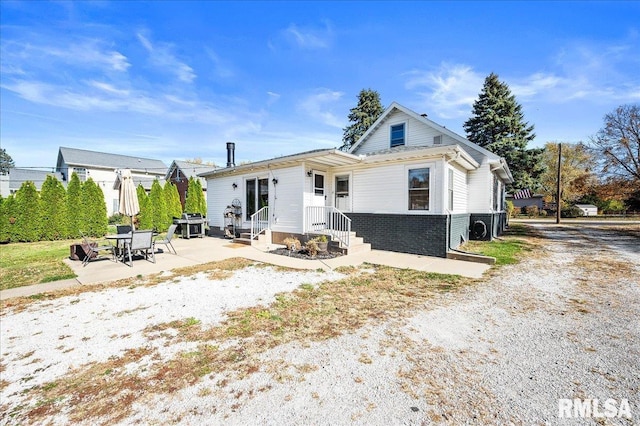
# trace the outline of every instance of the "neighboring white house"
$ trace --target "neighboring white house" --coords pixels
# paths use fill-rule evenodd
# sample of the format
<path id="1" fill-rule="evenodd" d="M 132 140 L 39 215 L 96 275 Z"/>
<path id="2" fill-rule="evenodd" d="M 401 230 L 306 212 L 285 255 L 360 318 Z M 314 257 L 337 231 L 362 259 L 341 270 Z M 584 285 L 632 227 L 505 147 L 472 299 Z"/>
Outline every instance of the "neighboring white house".
<path id="1" fill-rule="evenodd" d="M 12 194 L 15 194 L 25 182 L 29 181 L 33 182 L 39 192 L 48 175 L 55 177 L 60 182 L 62 177 L 59 173 L 46 171 L 22 168 L 10 168 L 7 174 L 0 173 L 0 196 L 5 198 Z M 62 183 L 66 186 L 66 182 Z"/>
<path id="2" fill-rule="evenodd" d="M 162 161 L 151 159 L 92 151 L 60 146 L 55 170 L 60 173 L 65 185 L 74 171 L 83 182 L 91 178 L 100 188 L 104 193 L 108 216 L 118 213 L 119 206 L 118 186 L 116 182 L 119 177 L 115 170 L 129 168 L 136 186 L 140 184 L 148 191 L 155 179 L 159 179 L 164 185 L 164 178 L 168 168 Z"/>
<path id="3" fill-rule="evenodd" d="M 500 234 L 505 226 L 504 187 L 513 180 L 507 164 L 503 159 L 428 119 L 394 102 L 347 153 L 333 149 L 316 150 L 237 166 L 233 164 L 201 175 L 207 179 L 208 195 L 208 219 L 210 228 L 222 232 L 228 224 L 225 214 L 233 204 L 240 204 L 240 227 L 250 229 L 254 235 L 266 230 L 275 243 L 287 236 L 320 233 L 328 234 L 348 247 L 353 238 L 352 230 L 373 248 L 443 257 L 469 238 L 489 239 Z"/>
<path id="4" fill-rule="evenodd" d="M 598 210 L 597 206 L 590 204 L 576 204 L 576 207 L 580 209 L 583 213 L 584 216 L 597 216 L 598 212 Z"/>

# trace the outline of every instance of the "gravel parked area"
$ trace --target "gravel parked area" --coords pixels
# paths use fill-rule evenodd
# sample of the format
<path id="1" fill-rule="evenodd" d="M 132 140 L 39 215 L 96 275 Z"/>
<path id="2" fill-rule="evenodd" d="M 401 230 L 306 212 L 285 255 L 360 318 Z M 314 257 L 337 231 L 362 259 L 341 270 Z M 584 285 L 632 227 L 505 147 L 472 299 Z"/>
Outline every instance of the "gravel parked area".
<path id="1" fill-rule="evenodd" d="M 83 424 L 116 424 L 335 425 L 509 424 L 640 424 L 640 229 L 628 234 L 609 227 L 539 225 L 534 249 L 523 262 L 494 270 L 470 286 L 437 295 L 415 311 L 361 327 L 320 342 L 296 341 L 276 345 L 259 354 L 260 362 L 251 371 L 202 374 L 188 385 L 122 400 L 132 408 L 121 416 L 88 417 L 84 422 L 68 416 L 75 401 L 34 401 L 30 388 L 60 386 L 66 374 L 139 351 L 132 361 L 118 367 L 141 377 L 159 360 L 175 363 L 202 349 L 201 342 L 185 340 L 171 341 L 181 327 L 160 327 L 173 321 L 197 322 L 206 327 L 220 323 L 231 309 L 270 304 L 279 293 L 344 278 L 340 272 L 296 272 L 253 266 L 233 272 L 229 277 L 213 281 L 205 273 L 179 278 L 168 276 L 166 282 L 151 286 L 112 288 L 31 303 L 24 309 L 5 309 L 0 316 L 0 424 Z M 628 401 L 631 417 L 559 418 L 559 399 L 593 399 L 604 400 Z M 63 408 L 26 418 L 25 413 L 40 405 L 49 408 L 58 404 Z"/>

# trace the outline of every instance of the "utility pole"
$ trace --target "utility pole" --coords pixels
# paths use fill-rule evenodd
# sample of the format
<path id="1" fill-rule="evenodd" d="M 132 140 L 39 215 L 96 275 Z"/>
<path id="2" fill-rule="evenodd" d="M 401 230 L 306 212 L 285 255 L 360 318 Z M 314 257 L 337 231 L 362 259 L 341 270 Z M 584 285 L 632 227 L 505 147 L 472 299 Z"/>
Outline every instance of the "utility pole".
<path id="1" fill-rule="evenodd" d="M 558 155 L 557 176 L 556 209 L 556 224 L 560 224 L 561 214 L 561 175 L 562 153 L 562 144 L 558 142 Z"/>

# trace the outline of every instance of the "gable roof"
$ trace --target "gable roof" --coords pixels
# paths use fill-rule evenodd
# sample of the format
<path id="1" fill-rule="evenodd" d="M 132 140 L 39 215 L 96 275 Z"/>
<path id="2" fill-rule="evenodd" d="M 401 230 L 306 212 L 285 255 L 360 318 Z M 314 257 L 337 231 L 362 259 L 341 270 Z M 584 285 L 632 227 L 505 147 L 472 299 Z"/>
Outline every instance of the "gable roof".
<path id="1" fill-rule="evenodd" d="M 387 119 L 395 110 L 397 110 L 453 139 L 463 147 L 467 151 L 475 151 L 487 159 L 488 162 L 493 165 L 492 170 L 497 171 L 502 178 L 509 181 L 513 181 L 513 178 L 506 162 L 503 158 L 474 143 L 441 125 L 438 124 L 424 116 L 417 113 L 401 105 L 394 101 L 383 113 L 356 142 L 347 152 L 354 153 Z"/>
<path id="2" fill-rule="evenodd" d="M 60 147 L 56 167 L 59 171 L 63 164 L 70 165 L 76 167 L 115 169 L 128 168 L 136 172 L 143 172 L 158 175 L 165 175 L 167 167 L 162 161 L 152 159 L 115 154 L 106 153 L 66 147 Z"/>
<path id="3" fill-rule="evenodd" d="M 262 167 L 268 167 L 274 165 L 280 165 L 295 164 L 304 161 L 313 161 L 330 166 L 339 166 L 353 164 L 361 161 L 361 157 L 333 148 L 331 149 L 319 149 L 307 151 L 300 153 L 282 156 L 260 161 L 237 165 L 230 167 L 220 168 L 207 172 L 198 175 L 202 177 L 210 177 L 216 175 L 234 172 L 240 172 Z"/>
<path id="4" fill-rule="evenodd" d="M 49 175 L 54 177 L 66 186 L 66 184 L 61 173 L 22 168 L 10 168 L 8 173 L 9 191 L 12 193 L 20 189 L 20 188 L 24 182 L 29 181 L 33 182 L 39 192 L 40 191 L 43 183 Z"/>
<path id="5" fill-rule="evenodd" d="M 168 169 L 165 175 L 165 179 L 169 179 L 174 169 L 179 169 L 182 173 L 182 174 L 188 178 L 194 178 L 199 177 L 199 174 L 207 173 L 217 169 L 217 167 L 203 164 L 186 161 L 174 160 Z"/>

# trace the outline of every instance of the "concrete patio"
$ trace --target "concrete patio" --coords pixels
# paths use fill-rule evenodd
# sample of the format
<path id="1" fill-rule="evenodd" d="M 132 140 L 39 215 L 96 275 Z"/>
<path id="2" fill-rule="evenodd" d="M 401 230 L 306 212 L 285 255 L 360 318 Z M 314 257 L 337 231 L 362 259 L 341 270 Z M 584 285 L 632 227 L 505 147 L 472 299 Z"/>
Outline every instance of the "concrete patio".
<path id="1" fill-rule="evenodd" d="M 16 297 L 22 297 L 74 286 L 107 282 L 184 267 L 236 257 L 244 258 L 256 261 L 290 268 L 315 270 L 320 269 L 331 270 L 341 266 L 357 266 L 363 263 L 367 263 L 446 274 L 454 274 L 474 278 L 478 278 L 491 267 L 485 264 L 425 256 L 376 250 L 323 260 L 308 260 L 268 253 L 274 246 L 251 246 L 234 243 L 230 240 L 212 237 L 186 239 L 174 238 L 172 242 L 178 255 L 171 254 L 162 246 L 156 248 L 156 263 L 141 259 L 135 260 L 132 268 L 125 264 L 108 259 L 93 261 L 83 268 L 81 261 L 65 260 L 77 276 L 76 278 L 0 291 L 0 300 Z"/>

